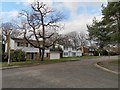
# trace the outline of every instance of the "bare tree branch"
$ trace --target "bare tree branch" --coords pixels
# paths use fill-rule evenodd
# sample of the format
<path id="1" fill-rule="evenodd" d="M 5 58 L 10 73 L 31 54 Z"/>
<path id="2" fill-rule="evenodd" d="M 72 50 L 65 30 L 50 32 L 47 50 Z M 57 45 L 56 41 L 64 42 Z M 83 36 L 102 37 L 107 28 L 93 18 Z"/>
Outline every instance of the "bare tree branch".
<path id="1" fill-rule="evenodd" d="M 57 23 L 60 22 L 63 18 L 62 14 L 58 13 L 57 13 L 53 10 L 51 8 L 47 7 L 47 5 L 43 3 L 40 3 L 38 0 L 35 4 L 31 4 L 31 7 L 33 11 L 31 13 L 27 11 L 23 10 L 20 14 L 22 16 L 24 16 L 25 21 L 26 19 L 26 23 L 27 24 L 23 23 L 23 29 L 25 30 L 24 35 L 24 37 L 28 43 L 29 43 L 33 46 L 42 50 L 42 57 L 41 55 L 42 59 L 40 60 L 43 60 L 45 48 L 50 47 L 54 44 L 55 44 L 58 39 L 57 40 L 56 35 L 54 38 L 54 32 L 52 33 L 49 31 L 47 35 L 46 31 L 48 31 L 48 27 L 50 30 L 50 27 L 52 31 L 54 30 L 58 30 L 56 29 L 60 28 L 60 24 Z M 37 44 L 32 43 L 30 40 L 33 36 L 34 38 L 37 42 Z M 28 34 L 31 33 L 33 34 Z M 43 41 L 40 41 L 41 40 Z"/>

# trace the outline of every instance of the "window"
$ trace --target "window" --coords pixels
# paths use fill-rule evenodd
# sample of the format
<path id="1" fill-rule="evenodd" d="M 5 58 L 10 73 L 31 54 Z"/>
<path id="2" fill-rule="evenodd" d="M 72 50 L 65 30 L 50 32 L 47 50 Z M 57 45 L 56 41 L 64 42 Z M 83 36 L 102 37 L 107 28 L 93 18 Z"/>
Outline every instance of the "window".
<path id="1" fill-rule="evenodd" d="M 49 53 L 46 53 L 46 57 L 49 57 Z"/>
<path id="2" fill-rule="evenodd" d="M 72 56 L 76 56 L 76 53 L 75 52 L 71 53 L 74 55 Z"/>
<path id="3" fill-rule="evenodd" d="M 64 50 L 68 50 L 68 47 L 64 47 Z"/>
<path id="4" fill-rule="evenodd" d="M 94 51 L 94 49 L 92 48 L 90 48 L 89 51 Z"/>
<path id="5" fill-rule="evenodd" d="M 76 50 L 75 47 L 72 47 L 72 50 Z"/>
<path id="6" fill-rule="evenodd" d="M 17 46 L 20 46 L 20 42 L 17 42 Z"/>
<path id="7" fill-rule="evenodd" d="M 28 47 L 28 43 L 21 42 L 17 42 L 17 46 L 24 47 Z"/>
<path id="8" fill-rule="evenodd" d="M 65 54 L 63 55 L 68 56 L 68 53 L 66 52 L 63 53 Z"/>
<path id="9" fill-rule="evenodd" d="M 26 43 L 26 47 L 28 47 L 28 43 Z"/>
<path id="10" fill-rule="evenodd" d="M 88 50 L 91 51 L 91 48 Z"/>
<path id="11" fill-rule="evenodd" d="M 32 46 L 30 43 L 30 47 L 33 47 L 35 46 Z"/>
<path id="12" fill-rule="evenodd" d="M 20 45 L 21 46 L 26 46 L 25 43 L 21 42 Z"/>

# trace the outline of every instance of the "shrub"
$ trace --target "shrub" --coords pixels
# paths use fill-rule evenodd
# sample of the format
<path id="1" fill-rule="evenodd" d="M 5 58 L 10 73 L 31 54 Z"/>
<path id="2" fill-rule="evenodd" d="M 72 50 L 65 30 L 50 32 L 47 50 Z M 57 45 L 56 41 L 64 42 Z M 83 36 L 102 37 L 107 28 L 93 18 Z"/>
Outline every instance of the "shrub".
<path id="1" fill-rule="evenodd" d="M 101 55 L 108 56 L 108 52 L 105 50 L 104 50 L 100 53 L 103 54 Z"/>
<path id="2" fill-rule="evenodd" d="M 15 50 L 13 54 L 14 54 L 13 57 L 14 55 L 13 59 L 18 62 L 21 61 L 25 61 L 26 60 L 25 57 L 25 52 L 24 52 L 21 50 Z M 11 54 L 12 54 L 12 53 L 11 52 Z"/>
<path id="3" fill-rule="evenodd" d="M 17 62 L 21 61 L 25 61 L 26 60 L 25 57 L 25 52 L 21 50 L 11 50 L 10 53 L 10 60 L 13 61 L 17 61 Z M 2 61 L 8 61 L 8 54 L 7 53 L 3 53 L 2 56 Z"/>
<path id="4" fill-rule="evenodd" d="M 2 53 L 2 62 L 7 61 L 8 60 L 8 56 L 7 53 Z"/>
<path id="5" fill-rule="evenodd" d="M 99 51 L 94 51 L 94 56 L 99 56 Z"/>
<path id="6" fill-rule="evenodd" d="M 109 52 L 109 55 L 114 56 L 115 55 L 119 55 L 115 52 L 111 52 L 113 51 Z"/>

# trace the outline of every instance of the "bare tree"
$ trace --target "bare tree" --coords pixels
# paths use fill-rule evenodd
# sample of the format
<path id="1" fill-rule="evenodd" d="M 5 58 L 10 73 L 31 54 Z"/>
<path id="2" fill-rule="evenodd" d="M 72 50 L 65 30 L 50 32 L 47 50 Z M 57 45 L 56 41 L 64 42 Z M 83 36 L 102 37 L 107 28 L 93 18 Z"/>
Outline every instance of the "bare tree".
<path id="1" fill-rule="evenodd" d="M 67 35 L 71 41 L 72 44 L 75 48 L 79 47 L 78 32 L 74 31 L 67 34 Z"/>
<path id="2" fill-rule="evenodd" d="M 68 33 L 65 35 L 67 40 L 67 41 L 64 42 L 70 41 L 68 43 L 75 47 L 75 48 L 79 48 L 78 47 L 87 45 L 87 38 L 88 38 L 87 34 L 83 32 L 78 32 L 75 31 Z M 65 39 L 64 38 L 64 40 L 65 40 Z"/>
<path id="3" fill-rule="evenodd" d="M 54 37 L 55 33 L 56 30 L 60 29 L 61 24 L 57 22 L 59 22 L 63 19 L 63 15 L 60 13 L 55 11 L 51 8 L 46 6 L 47 5 L 41 2 L 38 1 L 33 4 L 31 4 L 32 12 L 27 11 L 23 10 L 20 14 L 23 18 L 22 19 L 23 23 L 22 21 L 22 28 L 24 31 L 24 37 L 28 43 L 29 43 L 36 48 L 40 49 L 39 50 L 39 60 L 40 58 L 42 62 L 44 58 L 45 47 L 46 48 L 51 47 L 57 40 L 57 38 L 53 40 L 55 41 L 50 42 L 49 40 Z M 34 38 L 37 42 L 37 44 L 35 44 L 29 40 L 33 39 Z"/>
<path id="4" fill-rule="evenodd" d="M 62 35 L 59 35 L 59 39 L 57 43 L 61 45 L 71 45 L 72 47 L 72 44 L 68 35 L 64 34 L 60 34 Z"/>
<path id="5" fill-rule="evenodd" d="M 8 23 L 3 23 L 1 24 L 2 32 L 2 43 L 7 44 L 6 50 L 7 49 L 8 63 L 9 65 L 10 59 L 10 38 L 13 37 L 17 37 L 20 33 L 20 31 L 18 31 L 16 26 L 12 23 L 10 22 L 6 22 Z"/>
<path id="6" fill-rule="evenodd" d="M 4 40 L 3 39 L 4 43 L 7 43 L 7 39 L 9 33 L 10 35 L 10 37 L 14 38 L 20 35 L 22 33 L 18 30 L 18 26 L 17 28 L 16 24 L 9 22 L 5 22 L 7 23 L 3 23 L 1 24 L 2 32 L 2 37 Z"/>
<path id="7" fill-rule="evenodd" d="M 82 46 L 86 46 L 88 42 L 87 39 L 88 38 L 87 34 L 83 32 L 79 32 L 77 37 L 78 37 L 79 44 Z"/>

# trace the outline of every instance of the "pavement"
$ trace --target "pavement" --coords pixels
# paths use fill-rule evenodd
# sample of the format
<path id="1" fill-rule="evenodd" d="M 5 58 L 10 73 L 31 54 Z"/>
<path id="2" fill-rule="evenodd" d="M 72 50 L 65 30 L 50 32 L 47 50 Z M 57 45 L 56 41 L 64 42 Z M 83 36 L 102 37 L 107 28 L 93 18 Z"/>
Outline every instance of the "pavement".
<path id="1" fill-rule="evenodd" d="M 108 59 L 108 57 L 103 57 L 101 58 L 84 60 L 71 62 L 57 63 L 53 64 L 39 65 L 31 67 L 27 67 L 19 68 L 8 69 L 2 70 L 2 77 L 1 76 L 0 78 L 2 78 L 2 86 L 4 88 L 118 88 L 118 76 L 119 75 L 108 72 L 105 71 L 95 67 L 94 64 L 101 61 L 107 61 Z M 111 59 L 115 59 L 118 57 L 111 57 Z"/>

